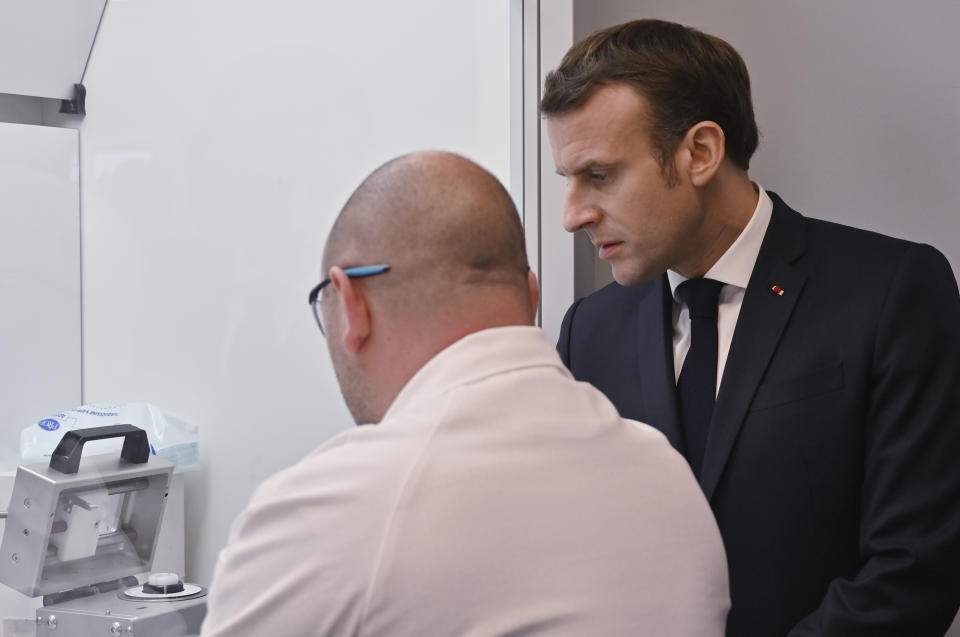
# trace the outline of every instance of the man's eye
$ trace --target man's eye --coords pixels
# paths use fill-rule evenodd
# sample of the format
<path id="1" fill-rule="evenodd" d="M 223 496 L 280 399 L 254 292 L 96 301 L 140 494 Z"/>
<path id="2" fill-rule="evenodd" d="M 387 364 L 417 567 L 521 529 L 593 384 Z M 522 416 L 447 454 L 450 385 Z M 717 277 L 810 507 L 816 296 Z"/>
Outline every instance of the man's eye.
<path id="1" fill-rule="evenodd" d="M 590 173 L 590 177 L 593 181 L 597 181 L 601 182 L 607 180 L 607 173 L 598 172 Z"/>

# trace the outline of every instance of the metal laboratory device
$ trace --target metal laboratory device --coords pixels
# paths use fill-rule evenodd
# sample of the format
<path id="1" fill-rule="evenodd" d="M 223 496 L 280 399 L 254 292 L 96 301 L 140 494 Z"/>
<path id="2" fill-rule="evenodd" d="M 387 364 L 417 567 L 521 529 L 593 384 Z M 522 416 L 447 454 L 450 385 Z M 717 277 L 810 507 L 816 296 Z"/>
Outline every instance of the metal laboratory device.
<path id="1" fill-rule="evenodd" d="M 36 611 L 37 637 L 97 637 L 101 636 L 182 637 L 198 635 L 206 611 L 204 587 L 183 583 L 178 574 L 152 573 L 141 586 L 136 575 L 150 573 L 174 465 L 151 455 L 146 432 L 129 424 L 67 431 L 48 463 L 18 466 L 0 551 L 0 582 L 30 597 L 43 596 L 43 607 Z M 84 442 L 114 437 L 124 437 L 121 455 L 82 455 Z"/>

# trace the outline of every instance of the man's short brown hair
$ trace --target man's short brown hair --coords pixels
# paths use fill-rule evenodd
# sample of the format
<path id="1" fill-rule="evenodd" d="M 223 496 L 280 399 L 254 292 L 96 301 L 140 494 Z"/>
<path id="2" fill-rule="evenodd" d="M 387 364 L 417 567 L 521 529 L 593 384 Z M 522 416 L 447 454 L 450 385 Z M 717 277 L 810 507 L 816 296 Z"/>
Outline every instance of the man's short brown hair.
<path id="1" fill-rule="evenodd" d="M 701 121 L 714 121 L 724 130 L 726 155 L 738 166 L 746 170 L 758 143 L 758 132 L 752 105 L 749 76 L 744 61 L 735 49 L 722 39 L 679 24 L 657 20 L 642 19 L 615 26 L 596 32 L 575 44 L 564 57 L 559 67 L 547 75 L 540 110 L 544 117 L 561 114 L 577 109 L 586 101 L 597 86 L 622 82 L 633 87 L 649 102 L 652 114 L 651 137 L 661 165 L 668 173 L 672 168 L 672 157 L 679 143 L 690 128 Z"/>

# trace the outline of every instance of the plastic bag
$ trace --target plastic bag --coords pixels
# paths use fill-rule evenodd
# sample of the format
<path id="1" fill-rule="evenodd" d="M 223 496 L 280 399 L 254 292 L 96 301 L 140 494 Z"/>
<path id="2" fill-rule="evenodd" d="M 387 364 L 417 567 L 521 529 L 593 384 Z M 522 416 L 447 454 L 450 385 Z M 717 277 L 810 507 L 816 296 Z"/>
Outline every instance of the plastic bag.
<path id="1" fill-rule="evenodd" d="M 176 473 L 199 469 L 198 427 L 178 418 L 154 405 L 145 403 L 119 404 L 96 404 L 86 405 L 42 419 L 21 431 L 20 442 L 20 457 L 22 465 L 48 461 L 65 432 L 76 429 L 123 424 L 131 424 L 146 431 L 150 443 L 151 453 L 174 464 Z M 84 456 L 91 454 L 120 453 L 123 441 L 122 437 L 88 442 L 84 446 Z"/>

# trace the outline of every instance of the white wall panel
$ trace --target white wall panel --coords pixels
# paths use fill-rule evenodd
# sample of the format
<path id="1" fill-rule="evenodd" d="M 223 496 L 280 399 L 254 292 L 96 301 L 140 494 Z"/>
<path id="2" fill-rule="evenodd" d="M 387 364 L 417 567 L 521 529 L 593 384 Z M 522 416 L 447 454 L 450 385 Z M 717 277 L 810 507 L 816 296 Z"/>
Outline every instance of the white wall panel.
<path id="1" fill-rule="evenodd" d="M 565 179 L 557 175 L 552 156 L 545 120 L 540 120 L 539 141 L 540 154 L 539 171 L 540 186 L 539 190 L 540 206 L 539 225 L 540 231 L 541 293 L 541 325 L 554 343 L 559 336 L 562 318 L 566 310 L 575 299 L 574 292 L 575 245 L 573 236 L 562 228 L 562 212 L 565 190 Z M 574 41 L 574 13 L 573 0 L 551 0 L 540 2 L 540 32 L 539 89 L 541 93 L 547 73 L 558 66 L 564 55 Z M 540 107 L 538 98 L 536 108 Z"/>
<path id="2" fill-rule="evenodd" d="M 78 131 L 0 122 L 0 345 L 0 492 L 0 510 L 7 511 L 13 484 L 12 475 L 18 463 L 20 430 L 46 416 L 79 404 L 81 392 L 80 279 Z M 31 616 L 38 603 L 0 584 L 0 616 L 12 615 Z M 0 536 L 6 520 L 0 519 Z"/>
<path id="3" fill-rule="evenodd" d="M 80 82 L 105 4 L 107 0 L 0 0 L 0 59 L 5 61 L 0 67 L 0 92 L 52 98 L 71 98 L 74 84 Z"/>
<path id="4" fill-rule="evenodd" d="M 3 408 L 0 424 L 0 471 L 14 470 L 19 461 L 19 433 L 22 428 L 47 415 L 76 406 L 80 398 L 80 279 L 78 131 L 0 122 L 0 298 L 4 307 L 0 314 L 0 402 Z"/>
<path id="5" fill-rule="evenodd" d="M 262 479 L 297 460 L 351 423 L 339 393 L 325 347 L 306 302 L 307 291 L 320 279 L 319 262 L 325 233 L 353 188 L 376 166 L 398 154 L 427 147 L 454 150 L 477 160 L 509 184 L 509 7 L 507 2 L 426 0 L 304 3 L 296 1 L 145 0 L 109 3 L 86 75 L 88 115 L 82 126 L 84 289 L 85 400 L 151 401 L 201 426 L 204 470 L 187 478 L 188 577 L 207 583 L 231 522 Z"/>

